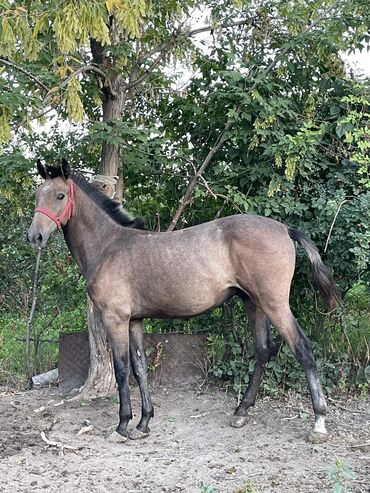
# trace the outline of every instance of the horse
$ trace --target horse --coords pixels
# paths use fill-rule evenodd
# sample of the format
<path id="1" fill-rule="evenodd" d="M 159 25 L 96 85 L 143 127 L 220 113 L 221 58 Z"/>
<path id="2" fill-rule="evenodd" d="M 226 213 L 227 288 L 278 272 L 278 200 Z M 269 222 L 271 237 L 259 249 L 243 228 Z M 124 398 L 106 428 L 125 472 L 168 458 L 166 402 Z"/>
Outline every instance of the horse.
<path id="1" fill-rule="evenodd" d="M 27 234 L 29 243 L 39 249 L 45 247 L 50 236 L 57 229 L 62 229 L 66 243 L 86 280 L 88 293 L 100 315 L 112 348 L 115 375 L 119 396 L 119 423 L 112 435 L 114 442 L 147 437 L 149 433 L 149 421 L 154 415 L 148 384 L 142 325 L 144 318 L 172 319 L 193 317 L 219 306 L 232 297 L 238 296 L 243 300 L 254 340 L 256 365 L 241 401 L 231 418 L 230 425 L 238 429 L 246 423 L 248 407 L 254 405 L 266 364 L 276 352 L 270 332 L 271 322 L 287 343 L 304 370 L 308 384 L 315 420 L 307 439 L 314 443 L 325 442 L 328 436 L 325 421 L 327 407 L 310 342 L 291 312 L 289 298 L 296 257 L 295 241 L 305 250 L 312 265 L 314 281 L 324 300 L 328 310 L 333 310 L 340 302 L 340 297 L 331 273 L 322 260 L 315 244 L 302 232 L 270 218 L 254 215 L 233 215 L 172 232 L 154 232 L 145 229 L 141 220 L 132 218 L 119 203 L 109 198 L 88 181 L 80 172 L 73 171 L 65 159 L 57 166 L 45 166 L 38 160 L 37 170 L 44 181 L 36 191 L 36 206 L 33 219 Z M 141 416 L 137 427 L 129 433 L 127 428 L 132 416 L 129 388 L 130 366 L 137 380 L 141 396 Z"/>

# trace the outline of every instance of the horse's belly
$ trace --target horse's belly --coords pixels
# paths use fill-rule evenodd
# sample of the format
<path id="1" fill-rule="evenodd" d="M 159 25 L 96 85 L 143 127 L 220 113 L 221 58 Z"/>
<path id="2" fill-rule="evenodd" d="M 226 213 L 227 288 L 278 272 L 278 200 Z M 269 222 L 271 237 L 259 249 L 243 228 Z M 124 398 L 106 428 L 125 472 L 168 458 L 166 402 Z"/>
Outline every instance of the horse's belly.
<path id="1" fill-rule="evenodd" d="M 226 286 L 222 289 L 212 290 L 208 288 L 199 289 L 195 286 L 192 286 L 192 289 L 185 289 L 177 287 L 169 292 L 157 292 L 157 296 L 153 296 L 154 293 L 149 293 L 145 300 L 141 300 L 140 306 L 137 307 L 137 318 L 163 318 L 167 319 L 176 318 L 187 318 L 201 314 L 210 310 L 220 305 L 235 293 L 234 289 Z"/>

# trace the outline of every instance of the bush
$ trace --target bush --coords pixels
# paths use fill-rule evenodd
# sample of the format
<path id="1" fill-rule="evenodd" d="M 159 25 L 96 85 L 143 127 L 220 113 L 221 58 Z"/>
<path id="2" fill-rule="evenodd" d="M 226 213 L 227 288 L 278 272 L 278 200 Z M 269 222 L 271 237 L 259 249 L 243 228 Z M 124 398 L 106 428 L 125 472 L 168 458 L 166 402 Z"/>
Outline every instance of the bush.
<path id="1" fill-rule="evenodd" d="M 314 306 L 302 305 L 299 311 L 302 315 L 300 323 L 311 340 L 323 389 L 327 394 L 350 389 L 366 393 L 370 386 L 370 329 L 368 308 L 370 299 L 369 288 L 362 282 L 358 282 L 347 292 L 343 306 L 334 314 L 326 316 L 314 311 Z M 244 391 L 254 367 L 253 342 L 249 332 L 239 331 L 240 340 L 235 340 L 231 329 L 226 337 L 218 333 L 210 334 L 207 339 L 207 345 L 210 374 L 218 379 L 229 382 L 236 393 Z M 261 387 L 263 392 L 274 395 L 282 390 L 306 391 L 307 387 L 303 370 L 295 359 L 288 346 L 282 342 L 279 336 L 274 336 L 279 348 L 278 355 L 267 364 Z M 237 307 L 237 326 L 242 326 L 243 309 Z"/>

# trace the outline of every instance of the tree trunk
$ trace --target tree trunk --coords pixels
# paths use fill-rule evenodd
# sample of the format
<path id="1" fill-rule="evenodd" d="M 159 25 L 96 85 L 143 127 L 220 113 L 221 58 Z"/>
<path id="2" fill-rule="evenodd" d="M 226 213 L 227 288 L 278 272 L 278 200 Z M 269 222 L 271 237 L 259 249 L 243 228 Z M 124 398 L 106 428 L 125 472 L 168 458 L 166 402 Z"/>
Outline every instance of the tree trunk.
<path id="1" fill-rule="evenodd" d="M 113 87 L 114 95 L 106 92 L 103 101 L 103 121 L 113 126 L 115 120 L 122 120 L 125 109 L 125 89 L 120 75 L 115 75 L 113 79 L 110 82 L 111 87 Z M 121 162 L 120 149 L 118 145 L 106 142 L 104 142 L 102 148 L 100 171 L 101 175 L 112 176 L 118 176 L 118 171 L 121 167 Z M 122 200 L 122 196 L 120 197 L 116 197 L 116 200 L 121 201 Z"/>
<path id="2" fill-rule="evenodd" d="M 111 350 L 104 327 L 98 312 L 88 297 L 88 324 L 90 351 L 90 365 L 87 379 L 82 390 L 82 394 L 91 397 L 105 396 L 115 391 L 115 381 Z M 102 93 L 103 111 L 103 121 L 113 126 L 115 120 L 122 120 L 125 111 L 126 91 L 121 75 L 113 71 L 107 72 L 107 68 L 112 63 L 104 57 L 102 47 L 92 39 L 91 46 L 95 63 L 100 64 L 103 70 L 109 74 L 109 80 L 104 82 Z M 110 197 L 122 203 L 124 187 L 122 166 L 119 146 L 105 142 L 102 147 L 101 161 L 99 171 L 102 176 L 101 181 L 98 176 L 95 185 Z M 114 187 L 112 180 L 109 180 L 109 186 L 103 181 L 105 177 L 119 177 Z"/>
<path id="3" fill-rule="evenodd" d="M 97 397 L 105 396 L 111 393 L 115 392 L 115 380 L 113 368 L 113 364 L 111 350 L 99 314 L 88 296 L 87 302 L 88 314 L 89 343 L 90 349 L 90 363 L 88 376 L 82 390 L 82 396 Z"/>

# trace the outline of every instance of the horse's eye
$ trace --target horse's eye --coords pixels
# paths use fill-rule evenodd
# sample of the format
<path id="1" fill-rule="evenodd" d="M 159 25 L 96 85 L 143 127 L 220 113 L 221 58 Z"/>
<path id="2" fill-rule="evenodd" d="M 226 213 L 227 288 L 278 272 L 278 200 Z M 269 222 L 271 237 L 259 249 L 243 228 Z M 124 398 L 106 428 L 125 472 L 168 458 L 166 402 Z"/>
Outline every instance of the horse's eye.
<path id="1" fill-rule="evenodd" d="M 62 199 L 66 196 L 65 195 L 61 193 L 59 194 L 58 195 L 58 200 L 64 200 Z"/>

